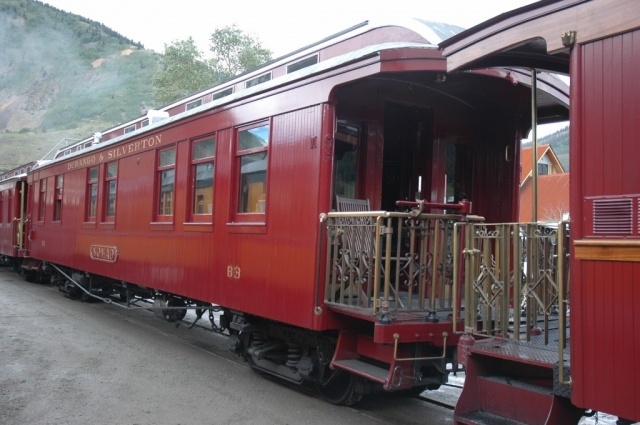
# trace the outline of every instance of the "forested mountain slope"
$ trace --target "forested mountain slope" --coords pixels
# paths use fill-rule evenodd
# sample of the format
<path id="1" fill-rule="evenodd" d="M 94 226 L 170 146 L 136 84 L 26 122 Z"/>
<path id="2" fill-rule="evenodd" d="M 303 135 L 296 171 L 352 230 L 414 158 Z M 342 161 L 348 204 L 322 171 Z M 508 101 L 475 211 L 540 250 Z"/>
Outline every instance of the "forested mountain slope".
<path id="1" fill-rule="evenodd" d="M 38 159 L 62 139 L 82 137 L 145 113 L 153 104 L 152 79 L 158 68 L 160 55 L 94 21 L 68 13 L 34 0 L 1 0 L 0 5 L 0 107 L 0 170 L 5 170 L 34 159 Z"/>

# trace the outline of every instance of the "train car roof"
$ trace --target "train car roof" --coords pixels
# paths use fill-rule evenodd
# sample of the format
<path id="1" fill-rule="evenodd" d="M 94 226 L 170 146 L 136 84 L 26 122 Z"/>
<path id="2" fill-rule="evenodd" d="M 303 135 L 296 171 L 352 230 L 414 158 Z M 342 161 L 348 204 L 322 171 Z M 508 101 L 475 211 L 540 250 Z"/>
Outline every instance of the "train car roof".
<path id="1" fill-rule="evenodd" d="M 422 36 L 429 44 L 436 45 L 465 29 L 452 25 L 414 18 L 401 18 L 392 20 L 368 20 L 320 40 L 304 47 L 270 61 L 239 75 L 198 92 L 192 94 L 166 105 L 161 109 L 167 109 L 198 98 L 204 94 L 217 91 L 224 87 L 241 81 L 252 75 L 258 75 L 273 67 L 283 65 L 298 57 L 303 57 L 329 46 L 378 28 L 395 26 L 406 28 Z"/>
<path id="2" fill-rule="evenodd" d="M 502 14 L 449 38 L 439 44 L 447 61 L 447 71 L 493 67 L 518 67 L 533 68 L 569 74 L 569 49 L 575 43 L 583 44 L 602 38 L 622 33 L 640 27 L 640 3 L 636 0 L 543 0 Z M 606 19 L 603 19 L 602 10 L 606 10 Z"/>
<path id="3" fill-rule="evenodd" d="M 270 61 L 237 76 L 177 100 L 160 108 L 162 112 L 201 98 L 205 95 L 221 91 L 254 76 L 261 75 L 269 70 L 286 64 L 298 58 L 303 58 L 325 48 L 373 30 L 385 27 L 399 27 L 408 29 L 423 37 L 428 45 L 433 48 L 442 41 L 464 30 L 463 28 L 453 25 L 415 18 L 397 18 L 381 20 L 374 19 L 365 21 Z M 124 128 L 143 120 L 146 116 L 142 115 L 107 129 L 101 133 L 107 133 Z M 93 135 L 78 142 L 63 148 L 56 153 L 56 157 L 63 151 L 92 141 Z M 259 88 L 265 88 L 262 83 Z"/>
<path id="4" fill-rule="evenodd" d="M 193 115 L 218 108 L 224 105 L 233 103 L 239 100 L 250 97 L 258 93 L 268 91 L 278 87 L 287 85 L 315 74 L 319 74 L 352 62 L 379 55 L 382 51 L 408 48 L 424 50 L 436 50 L 438 45 L 432 44 L 409 42 L 391 42 L 368 46 L 321 62 L 316 64 L 282 76 L 253 87 L 231 94 L 222 98 L 205 103 L 200 106 L 175 115 L 168 118 L 106 141 L 49 161 L 41 161 L 33 167 L 34 170 L 69 160 L 74 157 L 112 145 L 116 144 L 125 140 L 135 138 L 142 134 L 147 133 Z"/>

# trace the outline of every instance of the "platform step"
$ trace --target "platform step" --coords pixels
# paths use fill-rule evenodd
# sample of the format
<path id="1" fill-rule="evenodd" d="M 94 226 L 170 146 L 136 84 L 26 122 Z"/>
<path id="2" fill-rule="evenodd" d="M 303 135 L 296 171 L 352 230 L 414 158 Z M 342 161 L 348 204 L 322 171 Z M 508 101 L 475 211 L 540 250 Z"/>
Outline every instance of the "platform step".
<path id="1" fill-rule="evenodd" d="M 480 403 L 479 409 L 517 421 L 527 420 L 526 422 L 538 424 L 544 423 L 552 404 L 553 398 L 551 387 L 500 375 L 480 375 L 476 377 L 478 395 Z M 526 406 L 517 407 L 521 400 L 528 400 Z"/>
<path id="2" fill-rule="evenodd" d="M 475 425 L 527 425 L 526 423 L 503 417 L 489 412 L 478 410 L 476 411 L 468 412 L 456 418 L 456 424 Z"/>
<path id="3" fill-rule="evenodd" d="M 478 343 L 470 350 L 467 365 L 465 384 L 454 411 L 454 423 L 459 424 L 475 425 L 494 424 L 564 425 L 577 424 L 584 411 L 572 405 L 570 399 L 555 393 L 553 389 L 554 355 L 557 363 L 557 353 L 552 353 L 551 350 L 528 347 L 521 343 L 493 339 Z"/>
<path id="4" fill-rule="evenodd" d="M 374 381 L 382 383 L 386 383 L 388 378 L 389 370 L 355 359 L 348 360 L 340 360 L 332 362 L 332 366 L 334 366 L 348 371 L 358 375 L 364 376 Z"/>
<path id="5" fill-rule="evenodd" d="M 498 375 L 479 375 L 477 380 L 487 380 L 499 384 L 512 387 L 518 390 L 523 390 L 540 394 L 544 396 L 551 396 L 553 393 L 553 389 L 550 385 L 544 385 Z"/>

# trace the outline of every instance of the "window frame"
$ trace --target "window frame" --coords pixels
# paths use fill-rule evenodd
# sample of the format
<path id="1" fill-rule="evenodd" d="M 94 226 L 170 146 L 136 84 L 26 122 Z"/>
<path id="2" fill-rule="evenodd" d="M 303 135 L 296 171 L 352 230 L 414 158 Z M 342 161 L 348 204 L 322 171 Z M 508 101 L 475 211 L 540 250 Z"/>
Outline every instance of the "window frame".
<path id="1" fill-rule="evenodd" d="M 136 124 L 132 124 L 124 128 L 124 133 L 122 134 L 127 134 L 135 131 L 136 129 Z"/>
<path id="2" fill-rule="evenodd" d="M 212 93 L 212 101 L 217 101 L 215 100 L 221 99 L 234 93 L 234 89 L 233 86 Z"/>
<path id="3" fill-rule="evenodd" d="M 308 67 L 315 65 L 319 63 L 319 53 L 316 53 L 297 60 L 291 63 L 286 66 L 286 70 L 287 74 L 289 74 Z M 304 65 L 300 65 L 306 62 L 310 62 L 315 60 L 315 62 Z"/>
<path id="4" fill-rule="evenodd" d="M 98 211 L 99 187 L 99 166 L 87 168 L 86 181 L 85 213 L 85 222 L 90 223 L 94 223 L 97 221 Z M 95 202 L 93 208 L 93 215 L 90 215 L 92 211 L 92 188 L 95 187 Z M 95 178 L 92 178 L 92 170 L 95 170 L 96 172 Z"/>
<path id="5" fill-rule="evenodd" d="M 39 201 L 38 208 L 38 215 L 37 222 L 45 222 L 46 206 L 46 198 L 47 182 L 47 178 L 45 177 L 41 179 L 40 178 L 38 196 Z"/>
<path id="6" fill-rule="evenodd" d="M 188 101 L 185 105 L 185 112 L 198 107 L 202 105 L 203 103 L 203 99 L 202 97 L 189 102 Z"/>
<path id="7" fill-rule="evenodd" d="M 176 196 L 176 182 L 177 172 L 178 152 L 177 145 L 173 144 L 156 150 L 156 163 L 155 178 L 156 182 L 155 186 L 154 207 L 154 212 L 153 216 L 155 222 L 173 223 L 176 210 L 175 206 Z M 172 197 L 170 205 L 171 213 L 167 214 L 161 213 L 160 207 L 162 186 L 162 173 L 173 169 L 173 182 Z M 174 151 L 174 159 L 172 164 L 160 166 L 160 159 L 163 152 L 167 152 L 172 150 Z"/>
<path id="8" fill-rule="evenodd" d="M 103 192 L 104 200 L 103 205 L 102 222 L 114 222 L 116 215 L 117 211 L 117 207 L 118 167 L 119 169 L 118 161 L 113 161 L 108 163 L 104 164 L 104 180 L 103 185 L 104 189 Z M 115 185 L 115 190 L 113 202 L 113 214 L 109 216 L 109 204 L 110 188 L 112 181 Z M 109 167 L 115 165 L 115 176 L 109 176 Z"/>
<path id="9" fill-rule="evenodd" d="M 245 81 L 245 89 L 246 89 L 260 85 L 272 80 L 273 77 L 272 72 L 273 71 L 269 71 L 262 74 L 256 76 L 250 79 Z"/>
<path id="10" fill-rule="evenodd" d="M 538 175 L 549 175 L 550 173 L 550 165 L 546 163 L 538 162 L 537 165 Z"/>
<path id="11" fill-rule="evenodd" d="M 56 222 L 61 222 L 62 214 L 63 195 L 64 181 L 64 174 L 60 174 L 55 176 L 54 201 L 53 221 Z"/>
<path id="12" fill-rule="evenodd" d="M 269 154 L 272 141 L 272 124 L 271 119 L 266 119 L 247 125 L 236 128 L 234 132 L 234 152 L 233 152 L 235 168 L 234 173 L 234 185 L 235 189 L 230 192 L 232 199 L 232 223 L 260 223 L 265 224 L 267 215 L 269 174 Z M 242 180 L 242 173 L 241 166 L 243 157 L 256 154 L 266 152 L 266 166 L 264 188 L 264 211 L 240 211 L 241 206 Z M 240 150 L 239 142 L 241 132 L 263 127 L 268 127 L 268 136 L 267 145 L 259 147 Z"/>
<path id="13" fill-rule="evenodd" d="M 188 198 L 187 215 L 189 222 L 212 223 L 214 201 L 215 197 L 215 173 L 216 169 L 215 165 L 216 161 L 217 145 L 217 133 L 213 133 L 206 136 L 200 137 L 191 141 L 190 146 L 190 157 L 189 173 L 190 189 Z M 212 164 L 213 168 L 212 172 L 211 193 L 211 212 L 197 213 L 195 208 L 197 184 L 197 175 L 196 171 L 198 166 L 204 164 Z M 214 141 L 213 155 L 194 159 L 196 145 L 210 140 Z"/>

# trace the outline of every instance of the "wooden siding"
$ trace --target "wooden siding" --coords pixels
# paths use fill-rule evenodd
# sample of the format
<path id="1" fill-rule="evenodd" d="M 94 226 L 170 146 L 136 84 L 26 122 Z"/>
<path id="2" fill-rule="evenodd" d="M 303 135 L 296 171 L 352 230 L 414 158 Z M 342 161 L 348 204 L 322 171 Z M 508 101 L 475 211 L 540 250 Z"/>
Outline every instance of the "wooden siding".
<path id="1" fill-rule="evenodd" d="M 640 83 L 637 76 L 640 64 L 640 30 L 582 45 L 572 75 L 578 76 L 571 82 L 578 85 L 579 97 L 572 99 L 575 105 L 577 133 L 571 134 L 572 164 L 572 173 L 579 173 L 580 178 L 572 179 L 571 184 L 573 221 L 579 224 L 572 227 L 572 237 L 577 240 L 573 253 L 582 259 L 575 262 L 572 271 L 571 323 L 572 327 L 571 370 L 574 382 L 572 398 L 575 404 L 629 418 L 640 418 L 640 389 L 637 384 L 640 380 L 640 369 L 636 366 L 640 353 L 640 292 L 637 284 L 640 280 L 640 262 L 608 261 L 606 257 L 593 258 L 585 256 L 594 254 L 581 239 L 593 235 L 591 223 L 593 215 L 592 204 L 586 197 L 634 195 L 640 193 L 638 162 L 640 158 Z"/>

